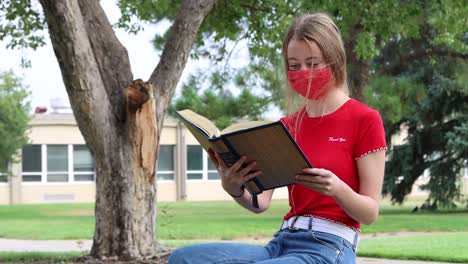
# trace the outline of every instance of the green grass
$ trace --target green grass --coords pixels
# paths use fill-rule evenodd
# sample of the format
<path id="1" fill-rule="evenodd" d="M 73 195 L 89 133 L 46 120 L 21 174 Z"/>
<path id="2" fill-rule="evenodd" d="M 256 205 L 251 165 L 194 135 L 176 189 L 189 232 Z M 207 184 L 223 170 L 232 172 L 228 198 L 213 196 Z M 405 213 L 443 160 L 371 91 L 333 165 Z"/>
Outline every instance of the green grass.
<path id="1" fill-rule="evenodd" d="M 427 260 L 436 261 L 453 262 L 468 263 L 468 233 L 453 233 L 449 234 L 425 235 L 419 235 L 408 237 L 381 237 L 361 240 L 358 251 L 359 256 L 376 257 L 382 258 L 401 259 Z"/>
<path id="2" fill-rule="evenodd" d="M 12 263 L 10 264 L 17 263 L 57 263 L 55 264 L 64 263 L 71 263 L 69 260 L 83 255 L 83 253 L 77 252 L 51 253 L 53 252 L 0 252 L 0 263 Z"/>
<path id="3" fill-rule="evenodd" d="M 49 239 L 88 239 L 92 238 L 94 231 L 94 205 L 90 204 L 49 204 L 45 205 L 26 205 L 0 206 L 0 237 L 7 238 L 48 240 Z"/>
<path id="4" fill-rule="evenodd" d="M 231 201 L 201 202 L 158 202 L 158 211 L 157 234 L 159 239 L 221 239 L 228 240 L 240 237 L 260 237 L 271 236 L 279 227 L 281 219 L 288 207 L 287 202 L 283 201 L 274 201 L 267 212 L 257 215 L 250 213 Z M 8 238 L 42 240 L 53 239 L 92 239 L 94 227 L 94 204 L 50 204 L 48 205 L 28 205 L 0 206 L 0 237 Z M 444 213 L 435 213 L 419 212 L 414 214 L 410 213 L 414 206 L 410 203 L 404 206 L 391 206 L 385 202 L 382 207 L 379 219 L 373 225 L 361 227 L 364 234 L 375 233 L 392 233 L 404 231 L 432 232 L 437 231 L 460 231 L 468 232 L 468 211 L 460 210 L 444 211 Z"/>

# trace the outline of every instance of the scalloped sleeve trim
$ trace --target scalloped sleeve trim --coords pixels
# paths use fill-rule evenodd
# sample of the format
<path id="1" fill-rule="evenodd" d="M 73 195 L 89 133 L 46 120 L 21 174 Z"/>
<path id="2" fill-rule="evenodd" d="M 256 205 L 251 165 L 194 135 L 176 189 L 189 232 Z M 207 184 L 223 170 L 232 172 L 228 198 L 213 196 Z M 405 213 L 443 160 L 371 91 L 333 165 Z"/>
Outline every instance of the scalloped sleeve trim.
<path id="1" fill-rule="evenodd" d="M 373 153 L 384 150 L 385 152 L 387 149 L 386 145 L 385 147 L 383 147 L 369 151 L 363 154 L 358 157 L 355 158 L 355 160 L 357 160 L 372 153 Z"/>

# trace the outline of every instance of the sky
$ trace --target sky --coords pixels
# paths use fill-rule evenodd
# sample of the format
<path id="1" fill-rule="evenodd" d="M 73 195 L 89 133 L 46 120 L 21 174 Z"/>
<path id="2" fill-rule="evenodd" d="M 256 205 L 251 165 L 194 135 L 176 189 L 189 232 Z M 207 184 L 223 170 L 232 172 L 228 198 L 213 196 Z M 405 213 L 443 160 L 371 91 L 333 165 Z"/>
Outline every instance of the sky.
<path id="1" fill-rule="evenodd" d="M 46 45 L 35 50 L 30 49 L 18 50 L 6 49 L 6 42 L 0 42 L 0 71 L 13 70 L 15 74 L 23 79 L 23 83 L 29 90 L 31 94 L 30 101 L 32 109 L 41 106 L 48 107 L 50 112 L 50 104 L 51 100 L 57 100 L 61 101 L 65 104 L 69 104 L 68 97 L 63 82 L 60 70 L 49 38 L 47 32 L 43 32 L 46 38 Z M 162 34 L 169 26 L 169 22 L 156 25 L 145 24 L 144 29 L 137 34 L 131 34 L 126 32 L 122 29 L 114 28 L 117 36 L 123 45 L 127 48 L 133 73 L 135 79 L 140 78 L 147 81 L 159 60 L 159 55 L 154 48 L 151 42 L 156 33 Z M 176 94 L 177 95 L 181 85 L 188 77 L 191 73 L 195 73 L 197 70 L 209 67 L 209 62 L 205 60 L 200 60 L 194 61 L 189 59 L 179 82 Z M 111 24 L 115 24 L 120 16 L 120 11 L 117 6 L 115 0 L 102 0 L 101 3 Z M 241 67 L 247 64 L 248 51 L 246 45 L 236 45 L 237 50 L 231 58 L 230 64 Z M 21 57 L 27 58 L 31 63 L 31 67 L 27 68 L 21 67 Z M 274 109 L 265 115 L 268 118 L 274 118 L 278 116 L 278 110 Z"/>

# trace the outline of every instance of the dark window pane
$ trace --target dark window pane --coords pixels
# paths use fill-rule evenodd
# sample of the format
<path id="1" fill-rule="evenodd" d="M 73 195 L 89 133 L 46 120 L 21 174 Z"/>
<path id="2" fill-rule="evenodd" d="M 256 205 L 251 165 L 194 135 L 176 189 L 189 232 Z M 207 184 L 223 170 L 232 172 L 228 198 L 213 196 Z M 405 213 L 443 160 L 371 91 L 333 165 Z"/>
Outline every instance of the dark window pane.
<path id="1" fill-rule="evenodd" d="M 215 172 L 208 172 L 208 179 L 211 180 L 216 180 L 220 179 L 220 176 L 217 171 Z"/>
<path id="2" fill-rule="evenodd" d="M 187 179 L 191 180 L 195 180 L 200 179 L 200 181 L 203 177 L 203 174 L 201 173 L 187 173 Z"/>
<path id="3" fill-rule="evenodd" d="M 22 171 L 25 172 L 41 172 L 42 168 L 41 163 L 42 165 L 41 156 L 41 145 L 27 145 L 23 147 L 22 154 Z"/>
<path id="4" fill-rule="evenodd" d="M 68 174 L 48 174 L 47 177 L 47 182 L 68 182 Z"/>
<path id="5" fill-rule="evenodd" d="M 216 168 L 212 161 L 210 161 L 212 160 L 208 158 L 208 170 L 216 170 Z"/>
<path id="6" fill-rule="evenodd" d="M 8 178 L 6 174 L 4 174 L 0 173 L 0 182 L 8 182 Z"/>
<path id="7" fill-rule="evenodd" d="M 158 173 L 158 179 L 163 180 L 174 180 L 174 173 Z"/>
<path id="8" fill-rule="evenodd" d="M 47 169 L 49 172 L 54 171 L 68 171 L 68 146 L 66 145 L 48 145 L 47 148 Z"/>
<path id="9" fill-rule="evenodd" d="M 173 171 L 174 169 L 174 145 L 160 145 L 158 160 L 158 171 Z"/>
<path id="10" fill-rule="evenodd" d="M 77 181 L 94 181 L 94 174 L 81 174 L 77 175 L 75 174 L 74 176 L 74 180 Z"/>
<path id="11" fill-rule="evenodd" d="M 94 161 L 86 145 L 74 145 L 73 148 L 73 157 L 74 171 L 83 171 L 87 172 L 94 171 Z"/>
<path id="12" fill-rule="evenodd" d="M 203 168 L 203 158 L 202 147 L 198 145 L 187 145 L 187 170 L 202 170 Z"/>
<path id="13" fill-rule="evenodd" d="M 22 177 L 22 181 L 25 182 L 41 182 L 41 175 L 23 175 Z"/>

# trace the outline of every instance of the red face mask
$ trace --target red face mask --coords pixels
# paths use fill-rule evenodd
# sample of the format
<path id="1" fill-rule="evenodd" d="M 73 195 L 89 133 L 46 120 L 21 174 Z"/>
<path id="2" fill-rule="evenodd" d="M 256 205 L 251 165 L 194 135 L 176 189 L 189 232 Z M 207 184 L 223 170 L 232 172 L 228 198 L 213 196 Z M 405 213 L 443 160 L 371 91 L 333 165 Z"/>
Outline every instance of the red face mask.
<path id="1" fill-rule="evenodd" d="M 288 71 L 288 79 L 292 88 L 297 92 L 308 99 L 312 100 L 316 100 L 324 96 L 327 92 L 325 88 L 331 79 L 331 72 L 329 67 L 317 70 L 302 70 Z"/>

